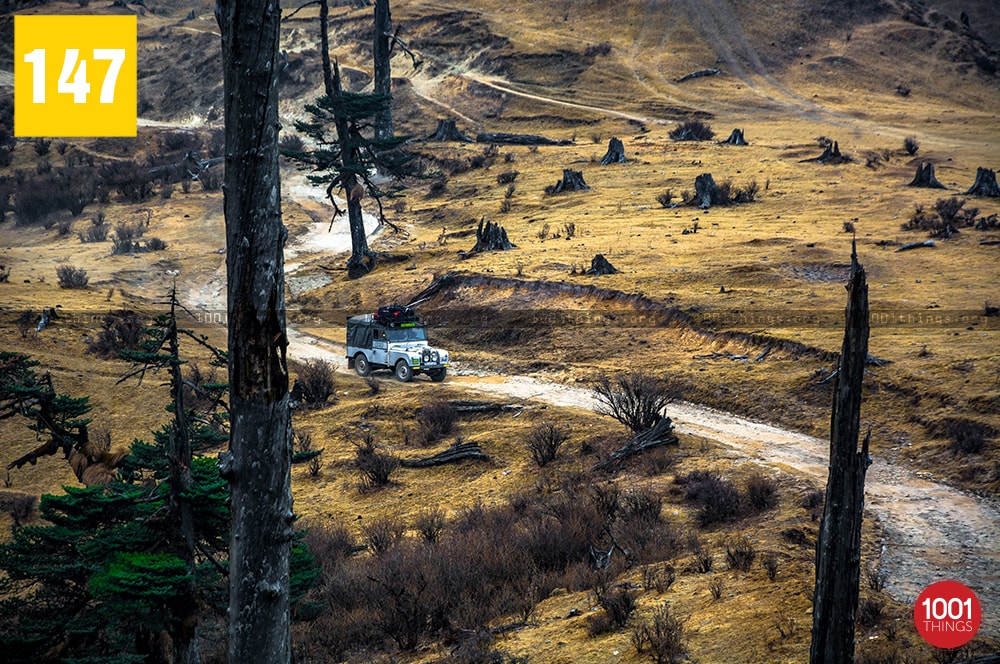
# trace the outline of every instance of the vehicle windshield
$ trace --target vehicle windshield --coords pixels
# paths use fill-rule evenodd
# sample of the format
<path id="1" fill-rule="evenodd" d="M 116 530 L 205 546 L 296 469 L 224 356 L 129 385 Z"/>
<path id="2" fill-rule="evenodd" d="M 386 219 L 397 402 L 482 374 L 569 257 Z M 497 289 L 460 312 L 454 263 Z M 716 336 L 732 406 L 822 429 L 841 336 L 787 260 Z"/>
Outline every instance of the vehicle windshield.
<path id="1" fill-rule="evenodd" d="M 402 342 L 423 341 L 427 341 L 426 330 L 422 327 L 413 327 L 409 328 L 391 328 L 387 330 L 387 337 L 390 342 Z"/>

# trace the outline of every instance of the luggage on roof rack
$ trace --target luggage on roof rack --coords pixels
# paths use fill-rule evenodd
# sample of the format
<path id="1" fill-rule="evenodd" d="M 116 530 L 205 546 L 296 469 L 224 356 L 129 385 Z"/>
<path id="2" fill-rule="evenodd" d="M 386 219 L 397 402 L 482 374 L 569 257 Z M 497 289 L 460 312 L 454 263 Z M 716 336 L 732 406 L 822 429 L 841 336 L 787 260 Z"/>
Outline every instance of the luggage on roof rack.
<path id="1" fill-rule="evenodd" d="M 395 305 L 380 306 L 377 311 L 374 317 L 376 322 L 387 326 L 396 325 L 409 322 L 415 322 L 419 319 L 411 307 L 393 304 Z"/>

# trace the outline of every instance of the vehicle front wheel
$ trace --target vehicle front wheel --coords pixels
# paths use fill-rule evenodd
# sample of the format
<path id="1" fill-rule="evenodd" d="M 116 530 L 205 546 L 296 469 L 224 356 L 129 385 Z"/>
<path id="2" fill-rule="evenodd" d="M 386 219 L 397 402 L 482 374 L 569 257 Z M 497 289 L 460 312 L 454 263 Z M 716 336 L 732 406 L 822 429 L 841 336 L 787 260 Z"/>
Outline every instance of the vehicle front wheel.
<path id="1" fill-rule="evenodd" d="M 403 359 L 398 361 L 395 367 L 395 372 L 396 378 L 402 382 L 410 382 L 414 375 L 411 367 L 407 360 Z"/>
<path id="2" fill-rule="evenodd" d="M 362 377 L 366 377 L 370 375 L 371 371 L 371 366 L 365 355 L 362 353 L 358 353 L 354 359 L 354 366 L 357 374 Z"/>
<path id="3" fill-rule="evenodd" d="M 436 382 L 440 382 L 444 380 L 446 376 L 447 372 L 447 368 L 439 368 L 441 369 L 429 370 L 427 372 L 432 381 Z"/>

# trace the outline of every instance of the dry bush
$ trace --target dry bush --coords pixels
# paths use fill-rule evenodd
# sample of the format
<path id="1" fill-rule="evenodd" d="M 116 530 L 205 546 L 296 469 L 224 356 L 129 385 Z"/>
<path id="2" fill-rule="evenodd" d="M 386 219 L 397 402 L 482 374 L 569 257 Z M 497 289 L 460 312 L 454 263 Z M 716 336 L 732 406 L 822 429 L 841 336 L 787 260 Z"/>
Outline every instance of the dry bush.
<path id="1" fill-rule="evenodd" d="M 107 161 L 100 167 L 100 177 L 101 181 L 107 189 L 116 191 L 123 200 L 128 203 L 140 203 L 152 197 L 154 193 L 154 183 L 147 167 L 134 160 Z"/>
<path id="2" fill-rule="evenodd" d="M 740 505 L 740 495 L 734 485 L 714 472 L 706 471 L 693 471 L 686 476 L 678 476 L 675 481 L 685 487 L 685 498 L 695 504 L 698 509 L 697 520 L 702 527 L 733 520 L 738 516 Z"/>
<path id="3" fill-rule="evenodd" d="M 757 553 L 750 539 L 747 535 L 742 535 L 726 542 L 725 548 L 727 563 L 730 569 L 737 570 L 745 573 L 749 572 L 756 557 Z"/>
<path id="4" fill-rule="evenodd" d="M 776 481 L 760 473 L 755 473 L 748 478 L 746 482 L 746 496 L 748 505 L 755 511 L 760 512 L 775 508 L 778 504 L 779 500 L 778 493 L 778 485 Z"/>
<path id="5" fill-rule="evenodd" d="M 684 645 L 683 622 L 671 613 L 669 603 L 665 601 L 654 613 L 650 620 L 643 621 L 634 628 L 631 640 L 638 653 L 647 655 L 654 664 L 674 664 L 686 658 L 686 649 Z"/>
<path id="6" fill-rule="evenodd" d="M 858 626 L 863 630 L 868 630 L 878 625 L 885 613 L 885 603 L 881 598 L 864 597 L 859 600 L 856 621 Z"/>
<path id="7" fill-rule="evenodd" d="M 908 155 L 913 156 L 918 152 L 920 146 L 918 141 L 915 136 L 909 136 L 904 139 L 903 147 Z"/>
<path id="8" fill-rule="evenodd" d="M 604 56 L 609 54 L 612 49 L 611 43 L 605 41 L 597 44 L 588 44 L 584 50 L 584 56 L 589 57 Z M 598 134 L 596 142 L 600 142 L 601 137 Z"/>
<path id="9" fill-rule="evenodd" d="M 624 627 L 637 605 L 635 593 L 629 587 L 616 586 L 609 589 L 600 585 L 593 590 L 598 604 L 605 612 L 591 616 L 585 624 L 589 635 L 596 636 Z"/>
<path id="10" fill-rule="evenodd" d="M 5 491 L 0 493 L 0 510 L 11 518 L 15 527 L 20 527 L 26 522 L 30 521 L 34 516 L 38 498 L 34 495 L 17 493 L 15 492 Z"/>
<path id="11" fill-rule="evenodd" d="M 500 202 L 499 212 L 502 214 L 506 214 L 510 212 L 512 208 L 512 203 L 509 198 L 505 198 Z"/>
<path id="12" fill-rule="evenodd" d="M 293 153 L 299 153 L 305 150 L 305 142 L 301 135 L 294 133 L 289 134 L 285 132 L 279 139 L 278 146 L 279 150 L 282 154 Z"/>
<path id="13" fill-rule="evenodd" d="M 670 138 L 676 141 L 704 141 L 711 140 L 715 136 L 714 132 L 709 125 L 699 120 L 692 120 L 683 123 L 669 132 Z"/>
<path id="14" fill-rule="evenodd" d="M 120 358 L 122 351 L 136 351 L 140 350 L 146 326 L 144 321 L 138 314 L 130 310 L 122 309 L 117 311 L 109 311 L 103 318 L 101 330 L 95 338 L 87 344 L 87 353 L 94 355 L 104 360 Z"/>
<path id="15" fill-rule="evenodd" d="M 414 526 L 417 531 L 425 542 L 430 543 L 434 543 L 438 542 L 445 528 L 445 516 L 443 511 L 436 507 L 423 510 L 417 517 Z"/>
<path id="16" fill-rule="evenodd" d="M 531 454 L 532 458 L 540 468 L 555 460 L 560 448 L 570 436 L 570 428 L 565 425 L 560 426 L 549 422 L 542 422 L 530 429 L 524 438 L 524 443 Z"/>
<path id="17" fill-rule="evenodd" d="M 808 510 L 812 521 L 816 521 L 822 514 L 824 510 L 825 498 L 825 491 L 821 489 L 815 489 L 806 493 L 799 502 L 800 507 Z"/>
<path id="18" fill-rule="evenodd" d="M 699 573 L 704 574 L 710 573 L 714 567 L 714 556 L 710 550 L 699 548 L 695 551 L 694 570 Z"/>
<path id="19" fill-rule="evenodd" d="M 157 237 L 152 237 L 147 240 L 146 244 L 146 248 L 150 251 L 160 251 L 168 249 L 168 244 L 164 241 Z"/>
<path id="20" fill-rule="evenodd" d="M 900 652 L 900 647 L 899 643 L 882 639 L 860 641 L 854 664 L 905 664 L 911 660 Z"/>
<path id="21" fill-rule="evenodd" d="M 393 519 L 377 519 L 365 524 L 362 528 L 365 540 L 368 546 L 376 555 L 386 553 L 402 538 L 405 528 L 401 521 Z"/>
<path id="22" fill-rule="evenodd" d="M 311 359 L 305 361 L 299 368 L 297 377 L 294 383 L 291 396 L 292 400 L 300 402 L 309 408 L 320 408 L 328 405 L 330 397 L 334 395 L 334 376 L 335 368 L 331 362 L 321 359 Z"/>
<path id="23" fill-rule="evenodd" d="M 646 565 L 642 571 L 642 585 L 645 590 L 661 593 L 669 590 L 676 578 L 676 571 L 672 564 L 666 563 L 658 565 L 654 564 Z"/>
<path id="24" fill-rule="evenodd" d="M 510 170 L 498 174 L 496 179 L 498 184 L 510 184 L 514 182 L 519 174 L 519 172 L 515 170 Z"/>
<path id="25" fill-rule="evenodd" d="M 13 186 L 11 210 L 16 214 L 16 226 L 25 226 L 43 223 L 49 215 L 59 209 L 59 187 L 53 178 L 26 178 Z"/>
<path id="26" fill-rule="evenodd" d="M 222 186 L 224 178 L 224 168 L 208 168 L 200 172 L 197 178 L 202 187 L 203 191 L 209 192 L 218 191 Z"/>
<path id="27" fill-rule="evenodd" d="M 766 554 L 762 560 L 762 566 L 765 570 L 770 581 L 775 581 L 779 567 L 779 559 L 773 554 Z"/>
<path id="28" fill-rule="evenodd" d="M 354 464 L 355 468 L 361 472 L 362 478 L 358 488 L 363 491 L 371 491 L 389 485 L 392 481 L 392 475 L 398 468 L 400 464 L 399 458 L 395 456 L 378 452 L 375 446 L 373 439 L 369 437 L 356 445 Z"/>
<path id="29" fill-rule="evenodd" d="M 731 201 L 734 203 L 749 203 L 755 201 L 759 193 L 759 186 L 755 179 L 751 179 L 746 184 L 741 187 L 734 187 L 731 192 Z"/>
<path id="30" fill-rule="evenodd" d="M 201 139 L 197 134 L 187 131 L 174 130 L 160 133 L 157 138 L 157 145 L 160 151 L 166 153 L 184 151 L 195 151 L 201 148 Z"/>
<path id="31" fill-rule="evenodd" d="M 51 140 L 43 138 L 36 138 L 33 142 L 33 147 L 35 152 L 39 157 L 47 155 L 49 153 L 51 145 Z"/>
<path id="32" fill-rule="evenodd" d="M 418 426 L 418 433 L 417 438 L 420 443 L 426 446 L 437 442 L 452 433 L 458 418 L 457 411 L 449 402 L 442 400 L 436 400 L 422 407 L 417 411 L 416 418 Z"/>
<path id="33" fill-rule="evenodd" d="M 661 411 L 678 397 L 677 391 L 666 382 L 640 371 L 633 371 L 627 374 L 620 374 L 613 378 L 602 374 L 592 389 L 599 403 L 598 412 L 613 417 L 633 431 L 639 433 L 650 429 L 662 419 Z"/>
<path id="34" fill-rule="evenodd" d="M 144 226 L 140 223 L 130 224 L 122 222 L 116 225 L 114 236 L 112 239 L 112 255 L 121 255 L 134 253 L 142 250 L 137 240 L 144 234 Z"/>
<path id="35" fill-rule="evenodd" d="M 81 243 L 103 242 L 107 240 L 109 229 L 108 225 L 101 223 L 103 224 L 92 225 L 84 231 L 78 233 Z"/>
<path id="36" fill-rule="evenodd" d="M 56 271 L 60 288 L 69 289 L 86 289 L 89 281 L 86 271 L 81 268 L 69 265 L 58 266 Z"/>
<path id="37" fill-rule="evenodd" d="M 663 208 L 669 208 L 673 199 L 673 194 L 671 190 L 667 188 L 662 194 L 657 195 L 656 199 Z"/>
<path id="38" fill-rule="evenodd" d="M 714 599 L 716 600 L 720 600 L 725 588 L 725 579 L 720 576 L 714 576 L 709 582 L 708 586 L 711 594 Z"/>
<path id="39" fill-rule="evenodd" d="M 876 565 L 869 564 L 863 568 L 863 575 L 868 586 L 872 591 L 881 592 L 884 588 L 888 579 L 888 572 L 882 570 Z"/>

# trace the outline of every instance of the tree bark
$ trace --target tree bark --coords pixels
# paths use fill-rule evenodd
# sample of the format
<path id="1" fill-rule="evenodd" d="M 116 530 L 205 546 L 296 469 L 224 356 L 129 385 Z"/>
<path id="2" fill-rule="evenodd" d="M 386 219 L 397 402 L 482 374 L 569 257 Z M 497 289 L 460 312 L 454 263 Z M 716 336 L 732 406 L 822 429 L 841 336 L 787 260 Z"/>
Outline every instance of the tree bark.
<path id="1" fill-rule="evenodd" d="M 376 0 L 374 10 L 374 43 L 373 47 L 374 63 L 374 92 L 380 95 L 391 96 L 391 68 L 390 64 L 392 41 L 392 24 L 390 11 L 389 0 Z M 391 139 L 394 135 L 392 104 L 387 104 L 384 109 L 377 113 L 374 122 L 376 139 L 381 140 Z"/>
<path id="2" fill-rule="evenodd" d="M 228 334 L 231 430 L 229 451 L 219 456 L 220 473 L 230 482 L 232 521 L 230 548 L 229 661 L 233 664 L 249 662 L 290 663 L 289 560 L 293 517 L 290 484 L 291 434 L 286 353 L 283 249 L 287 235 L 281 219 L 277 141 L 279 132 L 277 75 L 280 17 L 280 4 L 266 0 L 218 0 L 216 11 L 222 37 L 225 108 L 226 165 L 224 197 L 227 243 Z"/>
<path id="3" fill-rule="evenodd" d="M 934 165 L 929 162 L 919 162 L 913 180 L 907 186 L 927 188 L 934 188 L 945 189 L 946 187 L 936 179 L 934 171 Z"/>
<path id="4" fill-rule="evenodd" d="M 858 261 L 854 248 L 846 311 L 845 333 L 838 365 L 831 420 L 831 437 L 829 471 L 824 511 L 817 544 L 812 636 L 810 664 L 852 664 L 854 655 L 854 630 L 860 579 L 861 533 L 864 504 L 864 480 L 870 461 L 868 453 L 870 431 L 858 452 L 863 377 L 868 354 L 869 322 L 868 299 L 865 271 Z"/>
<path id="5" fill-rule="evenodd" d="M 978 167 L 976 177 L 973 186 L 965 194 L 985 197 L 1000 197 L 1000 187 L 997 182 L 995 170 Z"/>
<path id="6" fill-rule="evenodd" d="M 695 182 L 695 200 L 701 208 L 708 209 L 714 203 L 718 203 L 718 189 L 713 177 L 710 173 L 704 173 L 696 177 Z"/>
<path id="7" fill-rule="evenodd" d="M 624 147 L 622 141 L 616 137 L 612 137 L 609 141 L 608 149 L 607 152 L 601 160 L 601 165 L 608 165 L 612 163 L 626 163 L 627 161 L 624 151 Z"/>

